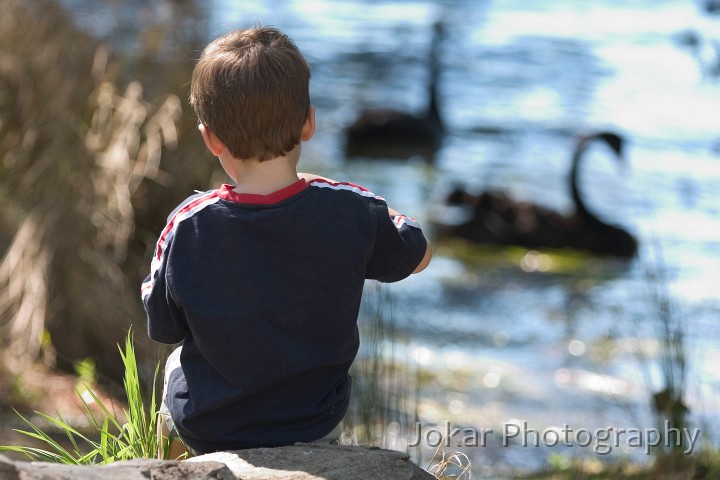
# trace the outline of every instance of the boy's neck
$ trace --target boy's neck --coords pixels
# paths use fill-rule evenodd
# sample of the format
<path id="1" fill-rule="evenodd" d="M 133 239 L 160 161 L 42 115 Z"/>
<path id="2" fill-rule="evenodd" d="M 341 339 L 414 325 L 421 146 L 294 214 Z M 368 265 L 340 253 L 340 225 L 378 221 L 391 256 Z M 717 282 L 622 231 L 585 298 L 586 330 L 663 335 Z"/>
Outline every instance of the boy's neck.
<path id="1" fill-rule="evenodd" d="M 267 195 L 294 183 L 299 180 L 296 169 L 299 153 L 294 151 L 287 155 L 260 162 L 256 160 L 243 160 L 232 158 L 220 160 L 225 170 L 234 181 L 236 185 L 234 191 L 238 193 Z"/>

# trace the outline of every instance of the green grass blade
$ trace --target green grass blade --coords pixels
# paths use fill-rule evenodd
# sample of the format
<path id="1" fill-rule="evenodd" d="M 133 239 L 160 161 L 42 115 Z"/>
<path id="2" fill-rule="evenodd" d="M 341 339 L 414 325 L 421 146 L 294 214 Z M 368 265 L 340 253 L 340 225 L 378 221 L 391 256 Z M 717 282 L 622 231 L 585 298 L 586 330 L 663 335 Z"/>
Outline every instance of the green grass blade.
<path id="1" fill-rule="evenodd" d="M 31 447 L 13 446 L 0 446 L 0 451 L 10 451 L 20 453 L 28 457 L 32 461 L 36 461 L 68 464 L 65 456 L 45 450 Z M 76 464 L 74 461 L 72 464 Z"/>
<path id="2" fill-rule="evenodd" d="M 91 396 L 96 404 L 100 407 L 106 416 L 118 430 L 119 431 L 123 429 L 121 425 L 114 414 L 109 411 L 109 410 L 100 399 L 92 390 L 88 390 L 88 392 Z"/>
<path id="3" fill-rule="evenodd" d="M 88 438 L 73 427 L 65 421 L 62 417 L 58 418 L 53 417 L 39 412 L 35 412 L 56 426 L 68 436 L 76 436 L 80 438 L 86 442 L 93 447 L 97 446 L 97 444 Z M 76 442 L 73 440 L 73 445 L 76 446 Z"/>
<path id="4" fill-rule="evenodd" d="M 85 441 L 91 443 L 86 437 L 73 430 L 69 428 L 70 424 L 66 422 L 60 413 L 56 409 L 56 414 L 58 419 L 62 425 L 61 430 L 63 431 L 73 447 L 76 459 L 84 455 L 78 445 L 76 439 L 76 435 Z"/>
<path id="5" fill-rule="evenodd" d="M 20 412 L 14 411 L 24 423 L 30 427 L 31 431 L 15 429 L 16 432 L 36 439 L 49 446 L 61 460 L 60 463 L 74 464 L 78 464 L 76 459 L 71 452 L 68 451 L 47 434 L 29 420 L 19 413 Z M 50 417 L 38 412 L 35 412 L 46 418 L 52 418 Z M 34 449 L 37 450 L 42 451 L 44 450 Z"/>

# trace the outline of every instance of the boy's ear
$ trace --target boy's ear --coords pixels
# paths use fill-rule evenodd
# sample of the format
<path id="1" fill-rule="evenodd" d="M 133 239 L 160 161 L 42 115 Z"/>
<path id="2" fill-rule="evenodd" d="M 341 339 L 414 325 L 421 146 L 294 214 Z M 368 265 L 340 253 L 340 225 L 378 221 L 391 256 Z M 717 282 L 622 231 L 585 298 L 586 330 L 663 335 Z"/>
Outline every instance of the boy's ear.
<path id="1" fill-rule="evenodd" d="M 311 139 L 314 134 L 315 130 L 315 109 L 312 105 L 308 107 L 308 112 L 306 120 L 302 130 L 300 139 L 303 141 L 307 141 Z"/>
<path id="2" fill-rule="evenodd" d="M 220 140 L 208 127 L 201 123 L 198 125 L 198 129 L 200 132 L 208 150 L 215 156 L 218 156 L 226 150 L 225 146 Z"/>

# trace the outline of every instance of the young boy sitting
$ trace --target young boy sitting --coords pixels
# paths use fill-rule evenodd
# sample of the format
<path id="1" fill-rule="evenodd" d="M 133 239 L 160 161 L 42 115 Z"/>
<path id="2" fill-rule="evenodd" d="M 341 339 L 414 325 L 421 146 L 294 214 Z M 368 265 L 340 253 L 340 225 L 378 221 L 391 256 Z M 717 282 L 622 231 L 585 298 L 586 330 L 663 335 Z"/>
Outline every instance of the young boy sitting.
<path id="1" fill-rule="evenodd" d="M 294 42 L 275 28 L 262 27 L 230 32 L 207 45 L 193 72 L 190 101 L 198 117 L 202 139 L 235 184 L 191 196 L 174 209 L 158 239 L 149 275 L 142 286 L 142 297 L 147 314 L 149 337 L 165 344 L 183 343 L 167 360 L 163 403 L 165 435 L 178 435 L 194 453 L 289 445 L 299 442 L 330 441 L 339 438 L 350 398 L 351 380 L 348 372 L 360 345 L 356 323 L 365 278 L 394 283 L 427 267 L 432 251 L 417 222 L 388 208 L 384 199 L 362 187 L 296 171 L 302 143 L 313 137 L 316 114 L 309 100 L 309 68 Z"/>

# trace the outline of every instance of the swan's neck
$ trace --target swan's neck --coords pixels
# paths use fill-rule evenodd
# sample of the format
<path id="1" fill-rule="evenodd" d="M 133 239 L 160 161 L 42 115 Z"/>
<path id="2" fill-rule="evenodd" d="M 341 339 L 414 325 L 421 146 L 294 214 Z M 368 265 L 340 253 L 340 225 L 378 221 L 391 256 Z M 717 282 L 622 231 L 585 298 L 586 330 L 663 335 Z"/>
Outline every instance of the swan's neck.
<path id="1" fill-rule="evenodd" d="M 571 192 L 577 215 L 587 221 L 599 224 L 605 224 L 598 217 L 589 210 L 583 200 L 579 185 L 579 178 L 580 164 L 589 144 L 595 138 L 591 137 L 583 137 L 577 145 L 572 157 L 570 179 Z"/>
<path id="2" fill-rule="evenodd" d="M 438 100 L 437 73 L 434 67 L 431 75 L 429 89 L 429 96 L 428 117 L 433 120 L 441 124 L 441 120 L 440 109 Z"/>
<path id="3" fill-rule="evenodd" d="M 429 102 L 427 114 L 428 118 L 438 123 L 442 127 L 441 115 L 440 111 L 438 89 L 440 70 L 440 47 L 442 34 L 437 26 L 432 39 L 429 58 L 429 77 L 428 94 Z"/>

